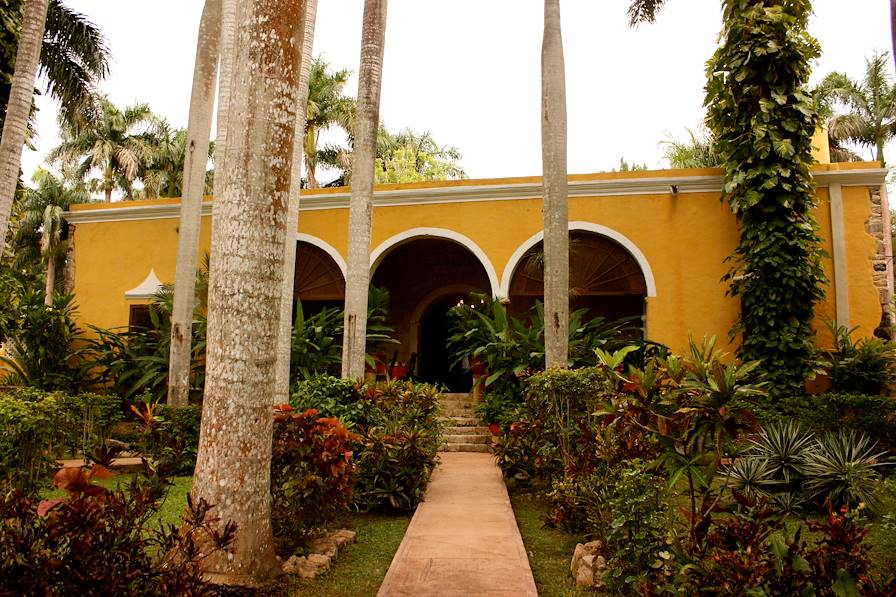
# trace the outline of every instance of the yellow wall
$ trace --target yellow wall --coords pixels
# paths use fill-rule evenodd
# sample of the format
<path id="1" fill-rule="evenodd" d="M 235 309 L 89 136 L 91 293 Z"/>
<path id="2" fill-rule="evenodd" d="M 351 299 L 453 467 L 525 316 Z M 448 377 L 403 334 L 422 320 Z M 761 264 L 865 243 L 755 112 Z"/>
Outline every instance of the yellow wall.
<path id="1" fill-rule="evenodd" d="M 569 220 L 596 223 L 624 235 L 642 251 L 654 274 L 657 292 L 648 302 L 648 331 L 650 337 L 679 351 L 686 349 L 689 335 L 717 335 L 722 346 L 728 343 L 728 332 L 738 315 L 738 301 L 727 296 L 721 279 L 729 267 L 723 260 L 732 253 L 737 241 L 736 222 L 717 192 L 642 194 L 570 198 Z M 75 244 L 76 276 L 74 288 L 82 322 L 107 327 L 127 325 L 128 305 L 123 294 L 141 283 L 152 267 L 162 282 L 173 282 L 177 243 L 177 217 L 76 224 Z M 375 207 L 371 250 L 394 235 L 416 227 L 449 229 L 469 237 L 490 258 L 499 280 L 513 252 L 542 228 L 541 200 L 524 199 L 439 203 L 429 198 L 427 203 Z M 850 325 L 859 326 L 861 335 L 870 335 L 881 319 L 877 290 L 873 287 L 871 265 L 875 242 L 865 229 L 871 210 L 867 186 L 843 186 L 843 198 L 849 279 Z M 346 258 L 348 209 L 332 208 L 301 212 L 298 231 L 323 239 Z M 646 179 L 674 176 L 698 178 L 720 174 L 718 170 L 691 170 L 601 174 L 570 177 L 571 181 Z M 417 189 L 482 187 L 538 183 L 538 178 L 379 186 L 380 191 Z M 831 226 L 826 187 L 819 187 L 816 217 L 829 255 Z M 828 297 L 818 310 L 819 320 L 834 317 L 833 289 L 828 289 Z M 204 216 L 200 251 L 209 250 L 210 216 Z M 112 210 L 166 204 L 158 201 L 113 204 Z M 75 215 L 98 210 L 110 210 L 109 205 L 76 206 Z M 313 197 L 337 196 L 346 189 L 326 189 L 309 194 Z M 841 165 L 824 165 L 818 171 L 854 168 Z M 825 263 L 828 278 L 833 278 L 829 256 Z"/>

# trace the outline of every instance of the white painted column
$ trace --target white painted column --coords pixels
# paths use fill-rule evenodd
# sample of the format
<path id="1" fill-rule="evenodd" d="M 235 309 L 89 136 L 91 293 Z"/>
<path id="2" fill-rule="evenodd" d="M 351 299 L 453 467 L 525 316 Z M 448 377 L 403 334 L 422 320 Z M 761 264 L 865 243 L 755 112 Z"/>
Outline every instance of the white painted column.
<path id="1" fill-rule="evenodd" d="M 850 324 L 849 311 L 848 276 L 848 269 L 846 259 L 846 245 L 843 215 L 843 207 L 842 186 L 838 183 L 832 183 L 829 187 L 829 199 L 831 224 L 832 260 L 834 275 L 835 305 L 835 318 L 837 326 L 844 326 L 848 328 Z"/>

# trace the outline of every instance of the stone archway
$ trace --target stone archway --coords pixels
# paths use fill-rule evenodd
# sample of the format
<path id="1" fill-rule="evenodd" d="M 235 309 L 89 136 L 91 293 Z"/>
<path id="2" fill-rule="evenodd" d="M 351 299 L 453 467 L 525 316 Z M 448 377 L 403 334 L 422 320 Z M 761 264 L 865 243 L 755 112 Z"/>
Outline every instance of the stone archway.
<path id="1" fill-rule="evenodd" d="M 648 284 L 640 264 L 627 248 L 607 236 L 584 230 L 570 230 L 570 310 L 587 308 L 591 317 L 603 317 L 610 321 L 630 317 L 645 318 L 645 299 L 648 295 Z M 543 300 L 543 241 L 538 241 L 527 250 L 518 261 L 509 282 L 510 312 L 516 316 L 522 315 L 539 300 Z"/>
<path id="2" fill-rule="evenodd" d="M 400 344 L 383 346 L 387 354 L 380 354 L 383 360 L 390 363 L 394 359 L 402 363 L 414 362 L 416 377 L 423 381 L 446 385 L 452 390 L 469 392 L 469 387 L 464 387 L 460 376 L 449 367 L 450 361 L 445 345 L 448 334 L 446 315 L 448 309 L 471 292 L 491 294 L 492 280 L 479 258 L 464 245 L 447 238 L 419 237 L 405 240 L 378 257 L 370 280 L 373 285 L 387 289 L 391 295 L 388 322 Z"/>

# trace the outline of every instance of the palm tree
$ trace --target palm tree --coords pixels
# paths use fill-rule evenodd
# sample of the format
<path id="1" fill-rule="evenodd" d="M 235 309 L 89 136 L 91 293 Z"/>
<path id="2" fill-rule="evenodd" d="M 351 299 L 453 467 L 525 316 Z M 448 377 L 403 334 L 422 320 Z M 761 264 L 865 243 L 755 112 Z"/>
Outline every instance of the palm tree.
<path id="1" fill-rule="evenodd" d="M 148 138 L 153 154 L 149 162 L 141 167 L 136 178 L 142 182 L 144 190 L 143 197 L 150 199 L 164 197 L 182 197 L 184 193 L 184 177 L 188 156 L 188 147 L 192 142 L 192 147 L 203 144 L 197 140 L 188 141 L 189 129 L 177 129 L 170 126 L 166 121 L 162 120 L 150 133 Z M 207 164 L 214 154 L 214 142 L 207 142 L 207 152 L 199 152 L 195 160 L 202 170 L 198 179 L 204 182 L 199 195 L 211 194 L 212 171 L 206 171 Z"/>
<path id="2" fill-rule="evenodd" d="M 53 305 L 53 296 L 57 275 L 57 267 L 64 258 L 67 248 L 68 228 L 63 218 L 63 214 L 71 205 L 88 201 L 90 197 L 83 187 L 72 187 L 43 169 L 39 169 L 31 179 L 38 185 L 36 189 L 26 188 L 21 223 L 18 231 L 21 236 L 28 233 L 38 235 L 40 255 L 46 267 L 45 305 Z"/>
<path id="3" fill-rule="evenodd" d="M 362 379 L 364 375 L 365 357 L 372 215 L 372 203 L 382 75 L 387 9 L 387 0 L 365 0 L 363 22 L 356 123 L 354 133 L 353 174 L 348 233 L 349 237 L 343 343 L 342 377 L 350 379 Z"/>
<path id="4" fill-rule="evenodd" d="M 189 378 L 191 359 L 191 346 L 198 244 L 200 230 L 202 197 L 206 189 L 206 167 L 210 151 L 197 151 L 196 147 L 209 147 L 216 81 L 220 51 L 222 0 L 205 0 L 199 26 L 188 125 L 187 131 L 180 130 L 175 136 L 174 151 L 168 154 L 168 191 L 174 195 L 172 180 L 179 182 L 178 194 L 185 190 L 181 199 L 180 220 L 178 231 L 178 253 L 172 309 L 169 357 L 169 381 L 167 403 L 172 406 L 186 406 L 189 398 Z"/>
<path id="5" fill-rule="evenodd" d="M 462 157 L 458 148 L 451 146 L 439 146 L 428 131 L 421 134 L 416 133 L 408 128 L 396 134 L 391 133 L 381 124 L 378 137 L 376 167 L 376 183 L 395 183 L 461 179 L 467 177 L 459 162 Z"/>
<path id="6" fill-rule="evenodd" d="M 226 148 L 227 134 L 227 123 L 229 119 L 229 110 L 234 54 L 237 8 L 237 0 L 222 0 L 221 30 L 219 62 L 217 114 L 214 160 L 217 169 L 223 171 Z M 213 193 L 216 198 L 221 195 L 220 177 L 216 177 L 213 182 Z"/>
<path id="7" fill-rule="evenodd" d="M 0 243 L 5 242 L 9 219 L 20 170 L 21 158 L 32 101 L 33 86 L 38 66 L 38 62 L 43 36 L 48 0 L 28 0 L 25 9 L 16 57 L 16 65 L 0 141 Z"/>
<path id="8" fill-rule="evenodd" d="M 285 228 L 292 177 L 292 157 L 300 64 L 295 42 L 301 38 L 305 3 L 292 0 L 239 0 L 236 13 L 241 16 L 234 37 L 231 90 L 227 121 L 226 156 L 216 178 L 219 189 L 213 223 L 207 341 L 207 367 L 200 438 L 192 492 L 195 502 L 202 498 L 213 504 L 220 521 L 233 521 L 238 529 L 231 553 L 211 555 L 201 562 L 208 579 L 227 584 L 264 584 L 280 571 L 274 554 L 270 510 L 270 463 L 273 428 L 273 382 Z"/>
<path id="9" fill-rule="evenodd" d="M 884 148 L 887 141 L 896 135 L 896 89 L 888 66 L 889 60 L 887 53 L 876 53 L 866 60 L 866 68 L 862 80 L 856 82 L 843 73 L 834 72 L 827 75 L 820 86 L 819 90 L 823 99 L 828 98 L 846 108 L 847 113 L 834 115 L 828 121 L 829 133 L 836 142 L 846 140 L 874 149 L 874 159 L 885 167 Z"/>
<path id="10" fill-rule="evenodd" d="M 651 23 L 655 22 L 657 14 L 664 5 L 666 0 L 632 0 L 628 9 L 629 23 L 633 27 L 640 23 L 645 22 Z"/>
<path id="11" fill-rule="evenodd" d="M 117 188 L 130 195 L 132 191 L 132 184 L 142 166 L 148 164 L 155 154 L 153 139 L 150 128 L 158 124 L 158 120 L 146 104 L 139 103 L 121 110 L 105 97 L 100 97 L 101 111 L 93 122 L 73 126 L 65 122 L 60 122 L 61 144 L 48 154 L 48 160 L 65 165 L 79 163 L 78 172 L 83 179 L 96 170 L 101 174 L 98 184 L 104 195 L 106 202 L 111 202 L 112 192 Z"/>
<path id="12" fill-rule="evenodd" d="M 564 62 L 561 29 L 559 0 L 544 0 L 544 29 L 542 51 L 542 100 L 541 121 L 542 127 L 544 246 L 545 255 L 544 304 L 546 366 L 566 368 L 568 359 L 569 280 L 567 145 L 567 124 Z"/>
<path id="13" fill-rule="evenodd" d="M 82 15 L 68 8 L 59 0 L 50 0 L 47 9 L 45 27 L 40 54 L 38 75 L 46 79 L 48 93 L 59 102 L 63 118 L 70 122 L 91 117 L 97 112 L 93 92 L 98 81 L 108 73 L 108 51 L 100 31 Z M 23 11 L 23 0 L 8 0 L 0 5 L 0 20 L 5 26 L 0 32 L 0 125 L 2 125 L 10 90 L 15 53 Z"/>
<path id="14" fill-rule="evenodd" d="M 322 148 L 318 145 L 320 134 L 335 125 L 350 133 L 352 129 L 355 113 L 355 103 L 353 99 L 342 95 L 343 89 L 352 73 L 346 69 L 332 71 L 329 64 L 318 56 L 313 61 L 310 71 L 304 142 L 304 154 L 307 182 L 307 188 L 314 189 L 321 187 L 315 174 L 318 165 L 337 166 L 335 158 L 338 152 L 334 147 Z"/>
<path id="15" fill-rule="evenodd" d="M 274 395 L 275 404 L 285 404 L 289 401 L 290 371 L 292 344 L 292 315 L 296 254 L 295 232 L 298 228 L 302 163 L 304 151 L 304 126 L 306 122 L 306 110 L 308 102 L 310 73 L 312 66 L 312 52 L 317 10 L 317 0 L 306 0 L 303 37 L 300 45 L 301 51 L 299 81 L 299 93 L 295 121 L 296 127 L 292 159 L 292 182 L 289 194 L 289 204 L 284 241 L 283 279 L 281 289 Z"/>

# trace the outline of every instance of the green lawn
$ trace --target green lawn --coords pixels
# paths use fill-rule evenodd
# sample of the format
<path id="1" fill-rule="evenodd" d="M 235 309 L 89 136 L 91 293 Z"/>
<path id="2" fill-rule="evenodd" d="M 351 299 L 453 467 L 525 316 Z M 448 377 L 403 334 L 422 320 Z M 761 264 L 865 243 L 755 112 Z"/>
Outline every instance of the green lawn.
<path id="1" fill-rule="evenodd" d="M 570 574 L 570 563 L 576 544 L 581 540 L 573 535 L 542 525 L 549 512 L 549 504 L 542 494 L 529 490 L 510 488 L 510 496 L 515 515 L 528 556 L 539 594 L 543 597 L 566 597 L 594 595 L 593 591 L 582 590 L 577 588 Z"/>

